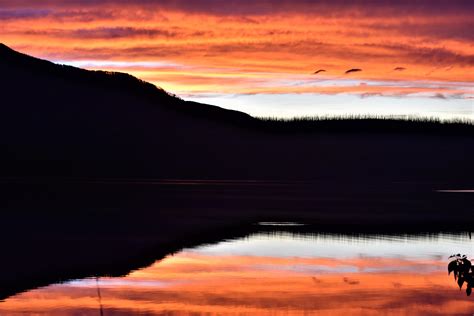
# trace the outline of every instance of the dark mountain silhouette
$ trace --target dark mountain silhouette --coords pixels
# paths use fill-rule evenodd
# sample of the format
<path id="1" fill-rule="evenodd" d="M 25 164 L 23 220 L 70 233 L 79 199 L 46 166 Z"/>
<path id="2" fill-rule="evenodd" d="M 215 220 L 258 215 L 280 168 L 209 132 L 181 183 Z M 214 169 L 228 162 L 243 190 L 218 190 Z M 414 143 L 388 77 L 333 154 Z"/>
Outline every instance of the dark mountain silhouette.
<path id="1" fill-rule="evenodd" d="M 459 181 L 463 179 L 473 179 L 473 126 L 462 124 L 442 124 L 435 122 L 406 122 L 399 120 L 332 120 L 320 121 L 304 120 L 282 121 L 256 119 L 246 114 L 208 105 L 184 101 L 152 85 L 127 74 L 84 70 L 68 66 L 58 65 L 21 54 L 1 45 L 0 50 L 0 85 L 2 89 L 0 113 L 0 155 L 1 159 L 0 176 L 42 176 L 119 177 L 261 179 L 354 179 L 361 180 L 375 178 L 390 181 L 397 179 Z"/>

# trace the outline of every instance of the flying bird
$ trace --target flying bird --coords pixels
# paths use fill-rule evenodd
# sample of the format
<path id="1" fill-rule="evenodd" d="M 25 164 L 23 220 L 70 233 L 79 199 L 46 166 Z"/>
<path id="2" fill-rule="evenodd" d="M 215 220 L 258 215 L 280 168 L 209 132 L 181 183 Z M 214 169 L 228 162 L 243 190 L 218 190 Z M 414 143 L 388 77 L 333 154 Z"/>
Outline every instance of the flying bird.
<path id="1" fill-rule="evenodd" d="M 397 71 L 402 71 L 406 70 L 406 68 L 402 67 L 397 67 L 392 70 Z"/>
<path id="2" fill-rule="evenodd" d="M 326 70 L 324 69 L 320 69 L 316 71 L 312 74 L 318 74 L 322 72 L 326 72 Z"/>
<path id="3" fill-rule="evenodd" d="M 352 68 L 354 69 L 350 69 L 345 72 L 345 74 L 349 74 L 355 72 L 359 72 L 363 70 L 358 68 Z"/>

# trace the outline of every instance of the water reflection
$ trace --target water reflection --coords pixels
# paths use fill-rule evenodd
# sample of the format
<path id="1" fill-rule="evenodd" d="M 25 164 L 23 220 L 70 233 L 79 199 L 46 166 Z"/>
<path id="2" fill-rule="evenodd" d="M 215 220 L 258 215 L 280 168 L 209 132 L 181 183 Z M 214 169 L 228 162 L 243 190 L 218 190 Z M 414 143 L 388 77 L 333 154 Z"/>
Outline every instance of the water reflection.
<path id="1" fill-rule="evenodd" d="M 102 297 L 100 288 L 99 283 L 99 277 L 96 277 L 97 290 L 97 294 L 99 302 L 99 306 L 100 314 L 101 316 L 104 315 L 103 307 L 102 302 Z"/>
<path id="2" fill-rule="evenodd" d="M 301 226 L 305 226 L 305 224 L 304 223 L 292 222 L 258 222 L 257 225 L 262 226 L 277 226 L 286 227 Z"/>
<path id="3" fill-rule="evenodd" d="M 61 315 L 98 314 L 103 310 L 103 315 L 132 314 L 197 314 L 272 315 L 289 314 L 294 315 L 317 314 L 337 315 L 420 314 L 471 314 L 474 309 L 474 301 L 456 291 L 457 286 L 446 273 L 446 260 L 452 252 L 472 253 L 472 243 L 467 234 L 452 235 L 442 234 L 418 236 L 357 236 L 306 234 L 297 234 L 285 232 L 260 232 L 246 237 L 183 250 L 155 263 L 151 266 L 131 273 L 127 277 L 77 280 L 26 292 L 10 298 L 0 304 L 0 315 L 33 314 Z"/>

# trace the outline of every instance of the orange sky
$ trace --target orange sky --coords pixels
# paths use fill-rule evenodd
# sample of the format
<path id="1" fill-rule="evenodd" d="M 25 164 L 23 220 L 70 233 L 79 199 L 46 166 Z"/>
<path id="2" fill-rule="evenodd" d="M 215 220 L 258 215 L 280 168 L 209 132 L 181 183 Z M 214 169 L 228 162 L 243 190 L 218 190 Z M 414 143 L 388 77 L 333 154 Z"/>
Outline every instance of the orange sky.
<path id="1" fill-rule="evenodd" d="M 342 5 L 342 1 L 236 1 L 200 0 L 191 2 L 181 1 L 134 1 L 132 5 L 125 1 L 26 1 L 1 0 L 0 5 L 0 40 L 18 50 L 51 60 L 93 69 L 105 69 L 129 72 L 181 96 L 211 94 L 320 94 L 333 95 L 348 94 L 366 96 L 421 96 L 441 99 L 472 100 L 474 93 L 474 38 L 472 34 L 474 7 L 470 1 L 454 1 L 449 5 L 441 1 L 403 1 L 391 5 L 383 4 L 369 5 L 367 1 L 355 1 L 356 5 Z M 344 71 L 356 67 L 363 71 L 344 75 Z M 311 74 L 318 69 L 327 70 L 317 75 Z"/>

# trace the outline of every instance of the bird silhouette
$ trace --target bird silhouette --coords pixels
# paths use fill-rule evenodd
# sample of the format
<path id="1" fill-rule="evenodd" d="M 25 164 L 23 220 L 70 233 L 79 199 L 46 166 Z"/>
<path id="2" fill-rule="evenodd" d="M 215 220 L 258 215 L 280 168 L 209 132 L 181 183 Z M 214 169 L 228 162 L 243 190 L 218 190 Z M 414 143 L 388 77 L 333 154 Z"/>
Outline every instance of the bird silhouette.
<path id="1" fill-rule="evenodd" d="M 402 71 L 406 70 L 406 68 L 402 67 L 397 67 L 392 70 L 397 71 Z"/>
<path id="2" fill-rule="evenodd" d="M 316 71 L 312 74 L 318 74 L 322 72 L 326 72 L 326 70 L 324 69 L 320 69 Z"/>
<path id="3" fill-rule="evenodd" d="M 344 73 L 347 74 L 349 74 L 355 72 L 359 72 L 363 70 L 358 68 L 357 68 L 353 68 L 348 70 Z"/>

